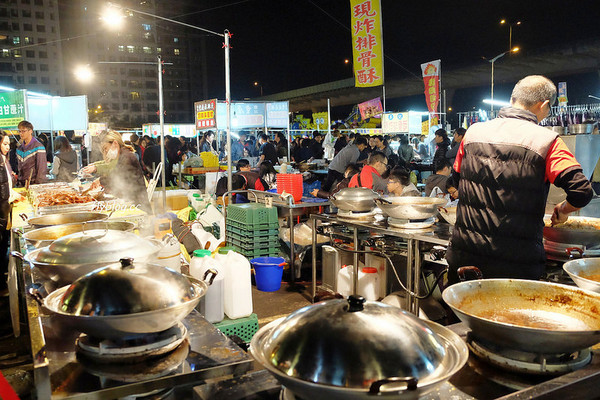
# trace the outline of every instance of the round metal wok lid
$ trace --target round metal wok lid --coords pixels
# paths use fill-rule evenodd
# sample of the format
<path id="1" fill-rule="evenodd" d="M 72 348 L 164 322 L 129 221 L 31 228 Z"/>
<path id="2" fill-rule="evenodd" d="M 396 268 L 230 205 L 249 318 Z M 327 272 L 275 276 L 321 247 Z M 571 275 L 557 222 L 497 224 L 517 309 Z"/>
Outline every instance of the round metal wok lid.
<path id="1" fill-rule="evenodd" d="M 380 196 L 377 193 L 367 188 L 358 187 L 354 188 L 344 188 L 331 196 L 330 200 L 334 205 L 340 209 L 358 212 L 363 212 L 372 210 L 375 206 L 374 200 Z"/>
<path id="2" fill-rule="evenodd" d="M 144 263 L 133 263 L 133 259 L 125 258 L 118 263 L 103 267 L 79 278 L 71 284 L 61 299 L 59 305 L 59 311 L 73 315 L 104 316 L 130 314 L 163 309 L 175 306 L 195 298 L 199 295 L 197 288 L 184 276 L 172 270 L 159 265 Z"/>
<path id="3" fill-rule="evenodd" d="M 365 302 L 362 297 L 351 296 L 348 300 L 340 299 L 325 301 L 297 310 L 275 326 L 266 326 L 252 339 L 251 350 L 256 359 L 287 385 L 293 385 L 298 382 L 313 383 L 339 388 L 367 390 L 373 382 L 395 377 L 409 377 L 421 387 L 433 381 L 445 380 L 466 362 L 467 354 L 466 345 L 460 341 L 461 349 L 451 346 L 425 322 L 399 308 L 376 302 Z"/>
<path id="4" fill-rule="evenodd" d="M 149 255 L 156 254 L 160 251 L 161 247 L 159 243 L 144 239 L 131 232 L 118 231 L 101 229 L 95 229 L 64 236 L 54 241 L 51 245 L 40 250 L 31 261 L 39 263 L 58 265 L 85 264 L 96 264 L 106 262 L 114 262 L 122 257 L 130 257 L 136 259 L 148 258 Z"/>
<path id="5" fill-rule="evenodd" d="M 415 220 L 431 218 L 437 213 L 438 207 L 442 206 L 446 203 L 446 199 L 415 196 L 397 196 L 384 198 L 380 201 L 376 201 L 382 212 L 391 217 L 401 219 Z"/>

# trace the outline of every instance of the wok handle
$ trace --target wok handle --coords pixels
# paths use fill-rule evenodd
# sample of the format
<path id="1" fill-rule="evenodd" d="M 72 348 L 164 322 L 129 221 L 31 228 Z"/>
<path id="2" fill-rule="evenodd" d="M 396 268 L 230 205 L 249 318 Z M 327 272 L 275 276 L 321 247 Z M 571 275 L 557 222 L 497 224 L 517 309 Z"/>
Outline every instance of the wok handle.
<path id="1" fill-rule="evenodd" d="M 43 305 L 44 301 L 44 297 L 40 290 L 40 285 L 43 290 L 43 285 L 39 284 L 33 284 L 32 286 L 28 288 L 27 293 L 41 306 Z"/>
<path id="2" fill-rule="evenodd" d="M 22 218 L 24 222 L 28 222 L 28 218 L 29 219 L 27 215 L 25 213 L 21 213 L 18 215 Z"/>
<path id="3" fill-rule="evenodd" d="M 371 395 L 376 395 L 385 394 L 385 392 L 381 392 L 381 386 L 391 383 L 404 382 L 406 385 L 406 390 L 413 391 L 417 389 L 418 385 L 418 379 L 414 377 L 390 377 L 373 382 L 370 386 L 368 394 Z M 397 392 L 396 391 L 392 392 L 395 396 L 405 390 L 404 389 Z"/>
<path id="4" fill-rule="evenodd" d="M 570 247 L 565 249 L 566 254 L 567 254 L 570 259 L 579 258 L 583 258 L 584 254 L 584 250 L 582 248 L 578 247 Z M 573 253 L 578 253 L 577 255 Z"/>
<path id="5" fill-rule="evenodd" d="M 18 258 L 23 261 L 24 261 L 24 254 L 20 253 L 22 252 L 15 251 L 11 251 L 10 253 L 12 257 L 14 257 Z"/>
<path id="6" fill-rule="evenodd" d="M 457 272 L 458 278 L 459 276 L 460 281 L 465 281 L 479 279 L 483 279 L 483 275 L 481 271 L 477 267 L 473 266 L 466 266 L 458 268 Z M 471 279 L 466 275 L 470 273 L 474 274 L 475 279 Z"/>

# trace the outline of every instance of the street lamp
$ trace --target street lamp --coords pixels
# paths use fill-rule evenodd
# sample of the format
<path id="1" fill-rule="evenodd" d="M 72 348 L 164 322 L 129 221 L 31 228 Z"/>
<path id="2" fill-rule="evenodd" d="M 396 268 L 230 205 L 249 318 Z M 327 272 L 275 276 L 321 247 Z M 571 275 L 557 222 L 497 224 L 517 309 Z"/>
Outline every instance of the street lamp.
<path id="1" fill-rule="evenodd" d="M 490 103 L 491 107 L 491 111 L 493 114 L 494 108 L 494 75 L 494 63 L 499 59 L 508 53 L 514 52 L 518 52 L 520 49 L 516 47 L 512 49 L 504 52 L 498 55 L 491 59 L 486 59 L 487 61 L 491 63 L 491 97 L 490 95 L 491 101 Z"/>
<path id="2" fill-rule="evenodd" d="M 500 21 L 500 25 L 508 25 L 509 27 L 509 49 L 508 51 L 510 52 L 512 48 L 512 32 L 513 26 L 519 26 L 523 23 L 521 21 L 511 22 L 507 21 L 506 19 L 503 19 Z"/>
<path id="3" fill-rule="evenodd" d="M 225 57 L 225 90 L 226 114 L 227 126 L 226 130 L 227 134 L 226 149 L 228 155 L 227 160 L 228 191 L 232 191 L 232 176 L 231 153 L 231 104 L 230 81 L 230 55 L 229 57 L 230 45 L 229 41 L 232 35 L 226 28 L 223 34 L 175 20 L 163 17 L 150 13 L 123 7 L 113 3 L 108 3 L 109 7 L 113 7 L 131 13 L 135 13 L 152 17 L 158 19 L 201 31 L 224 38 L 223 46 Z M 164 123 L 162 107 L 162 91 L 159 98 L 160 110 L 160 131 L 162 144 L 164 142 Z M 159 84 L 162 84 L 162 77 L 159 73 Z M 161 69 L 159 55 L 159 70 Z M 164 181 L 164 167 L 163 169 L 163 183 Z M 166 165 L 163 162 L 163 167 Z"/>
<path id="4" fill-rule="evenodd" d="M 259 87 L 260 89 L 260 95 L 262 98 L 263 94 L 263 88 L 261 84 L 258 84 L 260 83 L 256 81 L 252 84 L 256 87 Z"/>

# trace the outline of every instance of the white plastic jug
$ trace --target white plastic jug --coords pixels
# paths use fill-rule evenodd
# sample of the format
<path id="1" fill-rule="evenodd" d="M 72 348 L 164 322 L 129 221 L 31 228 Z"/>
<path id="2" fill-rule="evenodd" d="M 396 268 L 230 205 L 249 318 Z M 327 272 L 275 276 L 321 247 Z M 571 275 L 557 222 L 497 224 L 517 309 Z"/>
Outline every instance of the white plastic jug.
<path id="1" fill-rule="evenodd" d="M 246 317 L 251 315 L 253 310 L 252 301 L 251 274 L 251 267 L 249 261 L 242 255 L 234 251 L 227 251 L 226 254 L 216 254 L 215 259 L 226 268 L 224 288 L 224 298 L 225 314 L 231 319 L 236 319 Z"/>
<path id="2" fill-rule="evenodd" d="M 196 189 L 197 190 L 189 190 L 187 191 L 188 205 L 194 208 L 193 201 L 196 194 L 201 195 L 201 191 Z"/>
<path id="3" fill-rule="evenodd" d="M 378 272 L 377 268 L 371 267 L 365 267 L 359 272 L 358 279 L 358 294 L 362 296 L 367 300 L 374 301 L 379 298 L 379 287 Z"/>
<path id="4" fill-rule="evenodd" d="M 338 272 L 336 286 L 336 292 L 340 294 L 345 297 L 347 297 L 353 293 L 352 291 L 354 275 L 354 265 L 344 265 Z"/>
<path id="5" fill-rule="evenodd" d="M 168 234 L 163 237 L 162 242 L 163 247 L 159 252 L 157 258 L 157 263 L 166 267 L 174 270 L 181 273 L 181 246 L 178 240 L 173 234 Z"/>
<path id="6" fill-rule="evenodd" d="M 218 273 L 212 280 L 212 282 L 208 288 L 206 293 L 201 299 L 196 309 L 210 322 L 214 323 L 222 321 L 224 317 L 224 285 L 226 272 L 224 267 L 218 261 L 211 257 L 210 251 L 206 250 L 194 250 L 190 265 L 190 274 L 197 279 L 204 280 L 208 277 L 208 272 L 212 269 Z"/>

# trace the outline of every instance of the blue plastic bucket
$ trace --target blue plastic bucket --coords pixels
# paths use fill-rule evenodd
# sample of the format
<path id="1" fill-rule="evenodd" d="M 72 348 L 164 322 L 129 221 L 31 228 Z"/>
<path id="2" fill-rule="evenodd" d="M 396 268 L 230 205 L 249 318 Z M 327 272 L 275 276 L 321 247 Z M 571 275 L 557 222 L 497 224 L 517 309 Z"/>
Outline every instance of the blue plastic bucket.
<path id="1" fill-rule="evenodd" d="M 283 257 L 260 257 L 249 260 L 255 271 L 255 276 L 256 286 L 258 290 L 268 292 L 276 291 L 280 289 L 285 261 Z"/>

